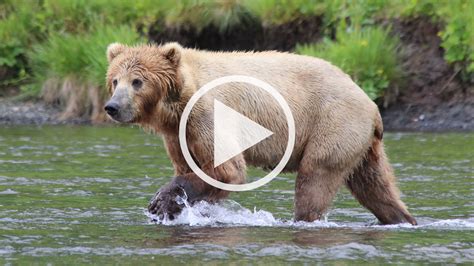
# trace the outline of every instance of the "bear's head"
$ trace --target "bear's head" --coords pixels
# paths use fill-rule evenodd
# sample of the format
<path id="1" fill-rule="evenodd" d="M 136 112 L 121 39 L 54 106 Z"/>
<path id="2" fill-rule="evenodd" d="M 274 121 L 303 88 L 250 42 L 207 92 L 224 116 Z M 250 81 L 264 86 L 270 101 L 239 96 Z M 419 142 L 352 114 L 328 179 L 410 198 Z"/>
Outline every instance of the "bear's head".
<path id="1" fill-rule="evenodd" d="M 161 46 L 149 45 L 144 45 L 132 47 L 117 43 L 113 43 L 108 46 L 107 51 L 107 56 L 109 65 L 106 79 L 109 92 L 112 96 L 105 106 L 105 110 L 110 117 L 118 122 L 129 123 L 139 123 L 146 119 L 150 118 L 156 110 L 158 105 L 163 102 L 176 100 L 179 96 L 181 84 L 178 72 L 181 57 L 182 47 L 176 43 L 169 43 Z"/>

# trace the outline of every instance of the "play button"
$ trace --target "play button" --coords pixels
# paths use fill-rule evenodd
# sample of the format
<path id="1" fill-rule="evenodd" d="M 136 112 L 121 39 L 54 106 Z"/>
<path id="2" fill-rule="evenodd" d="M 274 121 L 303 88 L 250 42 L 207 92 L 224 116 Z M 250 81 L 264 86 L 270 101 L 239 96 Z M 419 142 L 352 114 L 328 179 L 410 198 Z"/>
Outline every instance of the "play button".
<path id="1" fill-rule="evenodd" d="M 219 101 L 214 98 L 214 167 L 216 167 L 228 160 L 260 142 L 273 134 L 274 133 Z"/>
<path id="2" fill-rule="evenodd" d="M 267 83 L 254 77 L 238 75 L 232 75 L 215 79 L 207 83 L 194 93 L 186 105 L 181 116 L 179 126 L 179 142 L 181 150 L 185 160 L 191 169 L 197 176 L 210 185 L 223 190 L 232 191 L 248 191 L 259 187 L 269 182 L 279 174 L 284 168 L 291 156 L 295 140 L 295 125 L 293 116 L 290 108 L 284 98 L 277 90 Z M 228 184 L 215 179 L 202 170 L 197 164 L 190 152 L 187 141 L 186 130 L 189 116 L 194 106 L 202 96 L 213 89 L 225 84 L 234 83 L 245 83 L 267 92 L 275 99 L 282 109 L 286 117 L 288 128 L 288 137 L 286 145 L 286 149 L 279 163 L 268 174 L 261 178 L 252 182 L 243 184 Z M 213 104 L 214 136 L 214 167 L 218 166 L 235 156 L 273 135 L 271 131 L 262 126 L 228 106 L 214 98 Z"/>

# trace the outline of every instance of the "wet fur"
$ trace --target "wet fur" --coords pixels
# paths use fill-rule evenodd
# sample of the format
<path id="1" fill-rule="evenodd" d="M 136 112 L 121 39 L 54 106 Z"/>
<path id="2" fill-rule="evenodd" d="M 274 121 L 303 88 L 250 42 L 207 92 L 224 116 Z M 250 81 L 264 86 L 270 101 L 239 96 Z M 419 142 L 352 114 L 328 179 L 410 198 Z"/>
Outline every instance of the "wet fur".
<path id="1" fill-rule="evenodd" d="M 192 201 L 201 200 L 215 201 L 225 197 L 230 193 L 212 187 L 205 183 L 190 170 L 180 150 L 178 138 L 178 125 L 181 114 L 190 97 L 202 86 L 213 79 L 228 75 L 248 75 L 266 81 L 279 90 L 292 110 L 296 126 L 296 141 L 293 153 L 285 169 L 290 172 L 297 172 L 295 202 L 295 219 L 309 221 L 320 219 L 329 206 L 338 189 L 345 184 L 360 203 L 374 213 L 381 223 L 388 224 L 404 222 L 417 223 L 400 200 L 393 173 L 383 150 L 381 118 L 377 107 L 358 86 L 342 71 L 325 61 L 316 58 L 276 52 L 249 53 L 239 52 L 210 52 L 184 48 L 174 42 L 160 46 L 147 46 L 129 47 L 114 43 L 108 48 L 109 67 L 107 78 L 108 86 L 113 94 L 112 79 L 119 77 L 128 78 L 132 75 L 139 76 L 145 80 L 144 88 L 140 91 L 129 93 L 134 115 L 132 122 L 163 135 L 167 151 L 175 168 L 175 178 L 161 190 L 161 195 L 184 188 Z M 187 135 L 190 151 L 202 170 L 219 181 L 234 184 L 244 184 L 247 164 L 265 168 L 273 168 L 278 162 L 286 149 L 287 127 L 283 113 L 275 102 L 263 92 L 243 83 L 224 85 L 210 93 L 195 105 L 188 121 Z M 212 101 L 215 97 L 232 108 L 240 110 L 251 119 L 274 132 L 273 136 L 217 167 L 213 167 L 213 148 Z M 153 212 L 176 212 L 173 204 L 168 204 L 162 200 L 152 200 L 149 209 Z"/>

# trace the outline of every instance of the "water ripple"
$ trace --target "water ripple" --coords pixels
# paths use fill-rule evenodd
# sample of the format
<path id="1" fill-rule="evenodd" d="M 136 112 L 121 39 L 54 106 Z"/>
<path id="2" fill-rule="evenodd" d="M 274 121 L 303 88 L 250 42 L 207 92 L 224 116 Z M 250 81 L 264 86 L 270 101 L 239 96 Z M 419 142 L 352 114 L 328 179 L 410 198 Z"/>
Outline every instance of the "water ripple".
<path id="1" fill-rule="evenodd" d="M 256 208 L 252 211 L 231 200 L 227 200 L 217 204 L 213 204 L 203 201 L 197 203 L 192 206 L 187 205 L 176 219 L 170 220 L 166 217 L 161 220 L 155 215 L 145 211 L 145 215 L 158 224 L 173 226 L 178 225 L 201 226 L 273 226 L 303 228 L 365 228 L 369 227 L 373 228 L 386 229 L 452 229 L 456 230 L 461 229 L 474 229 L 474 218 L 458 219 L 449 219 L 424 223 L 416 226 L 407 223 L 392 225 L 362 225 L 358 223 L 341 223 L 329 222 L 326 217 L 325 221 L 304 222 L 287 221 L 275 218 L 272 213 L 262 210 L 256 210 Z"/>

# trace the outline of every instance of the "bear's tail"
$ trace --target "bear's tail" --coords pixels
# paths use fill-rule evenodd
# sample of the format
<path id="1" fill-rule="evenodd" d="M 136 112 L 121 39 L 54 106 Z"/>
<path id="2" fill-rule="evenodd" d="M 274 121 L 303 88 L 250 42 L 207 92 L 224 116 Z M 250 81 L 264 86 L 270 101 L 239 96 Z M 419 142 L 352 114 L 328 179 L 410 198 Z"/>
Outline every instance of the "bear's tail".
<path id="1" fill-rule="evenodd" d="M 375 124 L 374 135 L 372 144 L 362 161 L 348 179 L 346 185 L 357 200 L 374 214 L 382 224 L 395 224 L 402 223 L 406 221 L 413 225 L 418 224 L 413 217 L 408 211 L 404 203 L 400 200 L 399 191 L 396 185 L 396 180 L 391 167 L 385 155 L 382 138 L 383 134 L 382 120 L 379 113 L 375 120 Z"/>

